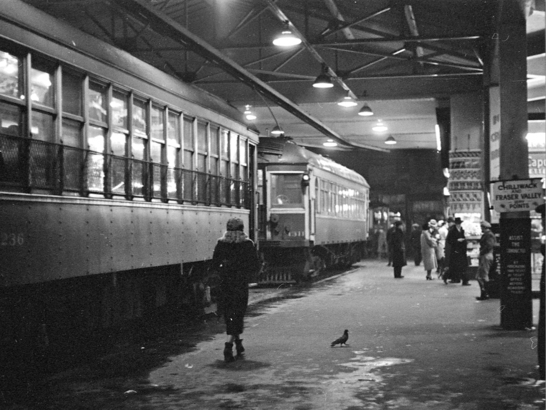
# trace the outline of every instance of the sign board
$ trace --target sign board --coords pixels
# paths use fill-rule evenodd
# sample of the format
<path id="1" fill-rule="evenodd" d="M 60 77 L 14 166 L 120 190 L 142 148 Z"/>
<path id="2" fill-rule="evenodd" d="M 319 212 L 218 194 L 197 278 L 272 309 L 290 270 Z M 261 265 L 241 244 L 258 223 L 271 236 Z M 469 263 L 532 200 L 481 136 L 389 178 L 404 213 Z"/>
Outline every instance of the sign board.
<path id="1" fill-rule="evenodd" d="M 512 219 L 507 218 L 501 219 L 500 230 L 500 237 L 501 253 L 500 257 L 501 267 L 501 326 L 506 330 L 523 330 L 532 326 L 532 310 L 531 267 L 530 219 Z"/>
<path id="2" fill-rule="evenodd" d="M 540 178 L 533 178 L 532 179 L 505 181 L 492 182 L 492 193 L 491 202 L 496 211 L 501 213 L 508 212 L 531 211 L 544 202 L 542 183 Z"/>
<path id="3" fill-rule="evenodd" d="M 500 113 L 501 109 L 500 104 L 500 86 L 494 86 L 489 88 L 490 122 L 489 148 L 490 168 L 490 180 L 498 180 L 500 175 L 500 138 L 501 134 L 500 123 Z"/>

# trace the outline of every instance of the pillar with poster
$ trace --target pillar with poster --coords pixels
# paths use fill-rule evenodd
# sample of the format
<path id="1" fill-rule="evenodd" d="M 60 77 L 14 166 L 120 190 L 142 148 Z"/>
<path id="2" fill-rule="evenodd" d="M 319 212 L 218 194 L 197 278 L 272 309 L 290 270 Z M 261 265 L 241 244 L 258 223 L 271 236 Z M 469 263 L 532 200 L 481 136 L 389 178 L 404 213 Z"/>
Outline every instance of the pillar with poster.
<path id="1" fill-rule="evenodd" d="M 500 233 L 501 253 L 501 307 L 501 326 L 505 329 L 509 330 L 528 329 L 532 327 L 532 292 L 531 269 L 531 218 L 502 218 L 503 214 L 513 212 L 534 210 L 540 205 L 544 203 L 544 196 L 541 178 L 528 178 L 492 182 L 491 199 L 495 211 L 501 214 L 501 229 Z"/>

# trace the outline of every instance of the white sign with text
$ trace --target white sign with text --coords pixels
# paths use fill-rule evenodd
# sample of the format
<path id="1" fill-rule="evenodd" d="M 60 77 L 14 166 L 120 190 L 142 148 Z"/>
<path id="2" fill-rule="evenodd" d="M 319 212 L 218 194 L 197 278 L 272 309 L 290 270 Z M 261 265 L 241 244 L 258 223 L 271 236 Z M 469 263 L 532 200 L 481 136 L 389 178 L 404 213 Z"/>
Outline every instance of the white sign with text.
<path id="1" fill-rule="evenodd" d="M 497 181 L 492 183 L 492 204 L 496 211 L 501 213 L 506 212 L 531 211 L 544 202 L 544 197 L 541 178 L 530 178 L 532 179 L 504 181 Z"/>

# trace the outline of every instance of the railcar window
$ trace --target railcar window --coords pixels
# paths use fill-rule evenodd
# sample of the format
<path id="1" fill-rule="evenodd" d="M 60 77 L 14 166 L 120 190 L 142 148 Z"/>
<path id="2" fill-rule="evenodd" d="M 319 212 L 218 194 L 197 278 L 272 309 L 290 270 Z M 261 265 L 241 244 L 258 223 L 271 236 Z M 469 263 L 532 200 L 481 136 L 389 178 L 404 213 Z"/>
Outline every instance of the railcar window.
<path id="1" fill-rule="evenodd" d="M 89 191 L 94 192 L 103 192 L 104 176 L 104 148 L 105 140 L 104 129 L 97 127 L 89 127 L 89 136 L 88 140 L 89 148 L 92 152 L 89 153 L 87 163 L 88 174 L 87 177 L 87 182 Z"/>
<path id="2" fill-rule="evenodd" d="M 32 137 L 38 140 L 50 142 L 55 142 L 54 139 L 53 116 L 48 114 L 32 111 L 32 122 L 31 129 Z"/>
<path id="3" fill-rule="evenodd" d="M 21 146 L 17 138 L 21 129 L 20 125 L 22 122 L 23 116 L 21 108 L 13 105 L 0 102 L 0 122 L 1 126 L 0 135 L 1 146 L 0 155 L 0 181 L 11 183 L 16 183 L 20 181 L 22 177 L 21 171 L 22 169 L 22 164 L 20 152 Z"/>
<path id="4" fill-rule="evenodd" d="M 1 102 L 0 105 L 0 117 L 1 133 L 7 135 L 18 136 L 20 127 L 22 120 L 22 113 L 21 108 L 15 105 L 5 103 Z"/>
<path id="5" fill-rule="evenodd" d="M 81 134 L 82 126 L 80 122 L 75 121 L 68 119 L 63 119 L 62 126 L 62 136 L 61 141 L 64 145 L 72 147 L 76 147 L 81 148 L 82 142 Z"/>
<path id="6" fill-rule="evenodd" d="M 23 91 L 23 78 L 21 74 L 22 68 L 22 61 L 17 57 L 7 52 L 0 51 L 0 93 L 11 97 L 20 98 Z"/>
<path id="7" fill-rule="evenodd" d="M 217 204 L 221 203 L 220 196 L 220 179 L 218 176 L 220 172 L 219 146 L 220 128 L 215 125 L 210 125 L 210 145 L 211 149 L 210 158 L 211 187 L 211 203 Z"/>
<path id="8" fill-rule="evenodd" d="M 271 207 L 285 207 L 290 208 L 299 207 L 297 208 L 303 207 L 303 198 L 301 186 L 301 174 L 271 174 Z"/>
<path id="9" fill-rule="evenodd" d="M 160 108 L 153 105 L 151 111 L 151 132 L 152 136 L 151 141 L 151 156 L 150 160 L 152 161 L 152 176 L 153 181 L 152 183 L 153 189 L 152 196 L 159 199 L 162 196 L 161 165 L 164 162 L 162 158 L 163 153 L 163 149 L 165 145 L 165 140 L 164 111 Z"/>
<path id="10" fill-rule="evenodd" d="M 111 189 L 112 193 L 121 195 L 125 194 L 125 175 L 126 163 L 125 159 L 126 151 L 126 144 L 127 138 L 126 134 L 119 132 L 112 132 L 110 140 L 111 141 L 110 146 L 111 151 L 114 156 L 110 161 L 111 179 Z"/>
<path id="11" fill-rule="evenodd" d="M 90 119 L 105 124 L 107 121 L 106 94 L 106 88 L 99 84 L 91 83 L 89 86 L 89 110 L 88 114 Z"/>
<path id="12" fill-rule="evenodd" d="M 132 153 L 133 160 L 131 180 L 132 186 L 132 194 L 138 196 L 143 196 L 145 193 L 146 169 L 146 152 L 148 140 L 147 131 L 147 116 L 146 103 L 137 99 L 133 99 L 133 113 L 132 122 L 133 126 L 132 149 L 131 155 Z"/>
<path id="13" fill-rule="evenodd" d="M 134 137 L 145 139 L 147 139 L 147 125 L 146 106 L 144 102 L 139 100 L 134 100 L 133 105 L 133 115 L 132 119 L 133 127 L 133 131 Z"/>
<path id="14" fill-rule="evenodd" d="M 221 153 L 221 165 L 220 172 L 221 176 L 220 189 L 220 202 L 225 204 L 229 203 L 229 182 L 228 178 L 230 177 L 229 172 L 229 131 L 222 128 L 221 133 L 221 145 L 220 149 Z"/>
<path id="15" fill-rule="evenodd" d="M 198 147 L 197 168 L 198 173 L 197 176 L 197 187 L 198 201 L 203 202 L 207 202 L 207 188 L 208 190 L 207 181 L 207 158 L 208 148 L 207 125 L 204 121 L 197 121 L 197 143 Z"/>
<path id="16" fill-rule="evenodd" d="M 167 143 L 167 166 L 168 164 L 167 173 L 167 194 L 169 198 L 179 198 L 179 193 L 177 189 L 177 180 L 178 180 L 175 169 L 176 168 L 180 167 L 180 150 L 181 146 L 180 141 L 180 115 L 170 110 L 168 114 Z"/>
<path id="17" fill-rule="evenodd" d="M 127 95 L 124 94 L 118 91 L 114 91 L 110 105 L 112 110 L 112 123 L 113 127 L 120 129 L 127 130 L 128 126 L 127 117 L 127 105 L 128 107 Z"/>
<path id="18" fill-rule="evenodd" d="M 239 156 L 238 143 L 238 135 L 235 133 L 230 133 L 230 176 L 232 179 L 230 185 L 230 203 L 234 204 L 238 204 L 239 200 L 239 193 L 238 184 L 236 181 L 240 179 L 240 171 L 238 161 Z"/>
<path id="19" fill-rule="evenodd" d="M 321 197 L 320 181 L 317 177 L 315 180 L 315 209 L 316 213 L 321 213 L 321 206 L 322 208 Z"/>
<path id="20" fill-rule="evenodd" d="M 83 100 L 82 93 L 82 77 L 65 71 L 63 69 L 62 80 L 62 108 L 63 112 L 80 116 L 82 115 L 82 104 Z"/>
<path id="21" fill-rule="evenodd" d="M 54 93 L 53 74 L 54 70 L 51 64 L 36 59 L 32 59 L 32 67 L 30 75 L 31 93 L 31 101 L 42 104 L 48 107 L 53 107 L 55 94 Z"/>
<path id="22" fill-rule="evenodd" d="M 184 117 L 184 133 L 183 137 L 184 141 L 184 167 L 185 169 L 183 181 L 184 200 L 192 202 L 194 198 L 194 180 L 192 172 L 194 169 L 193 159 L 194 151 L 194 141 L 193 118 Z"/>
<path id="23" fill-rule="evenodd" d="M 112 193 L 122 195 L 126 194 L 125 179 L 127 164 L 126 156 L 127 154 L 127 142 L 129 137 L 128 126 L 128 114 L 127 110 L 128 104 L 128 96 L 120 91 L 114 90 L 112 95 L 112 99 L 109 105 L 111 110 L 112 122 L 113 129 L 110 138 L 110 150 L 113 155 L 110 159 L 110 178 L 111 182 L 110 187 Z"/>

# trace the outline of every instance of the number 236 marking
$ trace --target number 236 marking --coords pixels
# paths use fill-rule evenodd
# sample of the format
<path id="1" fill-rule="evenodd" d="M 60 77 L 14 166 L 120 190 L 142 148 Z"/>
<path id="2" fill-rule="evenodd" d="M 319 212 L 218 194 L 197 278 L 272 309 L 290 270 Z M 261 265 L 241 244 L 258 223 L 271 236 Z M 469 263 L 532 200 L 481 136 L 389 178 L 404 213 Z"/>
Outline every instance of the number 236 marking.
<path id="1" fill-rule="evenodd" d="M 24 239 L 24 234 L 22 233 L 6 233 L 2 232 L 1 234 L 0 232 L 0 246 L 20 246 L 24 245 L 25 240 Z"/>

